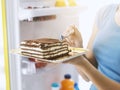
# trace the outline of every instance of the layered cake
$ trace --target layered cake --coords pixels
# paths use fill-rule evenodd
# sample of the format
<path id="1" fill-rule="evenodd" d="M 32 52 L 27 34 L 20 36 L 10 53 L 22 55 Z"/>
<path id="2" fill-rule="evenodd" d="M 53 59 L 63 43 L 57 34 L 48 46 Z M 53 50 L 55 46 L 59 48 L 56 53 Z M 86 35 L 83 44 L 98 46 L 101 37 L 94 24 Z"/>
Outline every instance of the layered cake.
<path id="1" fill-rule="evenodd" d="M 68 55 L 69 51 L 67 43 L 65 41 L 61 41 L 57 39 L 47 38 L 40 38 L 42 39 L 29 40 L 25 40 L 20 43 L 21 52 L 23 55 L 37 58 L 46 59 L 53 59 L 67 55 Z"/>

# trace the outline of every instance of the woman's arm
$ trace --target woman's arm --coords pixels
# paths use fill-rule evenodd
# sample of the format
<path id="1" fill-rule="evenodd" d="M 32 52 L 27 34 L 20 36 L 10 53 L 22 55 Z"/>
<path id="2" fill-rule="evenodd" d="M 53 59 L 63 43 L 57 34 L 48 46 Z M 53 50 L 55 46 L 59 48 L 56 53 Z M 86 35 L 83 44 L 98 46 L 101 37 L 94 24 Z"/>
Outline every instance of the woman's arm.
<path id="1" fill-rule="evenodd" d="M 82 45 L 82 38 L 80 32 L 79 33 L 78 28 L 77 30 L 74 25 L 70 26 L 65 32 L 63 32 L 62 36 L 66 38 L 65 39 L 71 47 L 71 42 L 73 42 L 72 46 L 77 47 L 83 46 Z M 97 63 L 94 57 L 92 50 L 92 44 L 97 32 L 98 31 L 96 26 L 94 25 L 92 34 L 89 41 L 87 48 L 89 49 L 88 54 L 87 52 L 84 56 L 90 63 L 96 67 L 97 67 Z M 85 81 L 89 81 L 89 80 L 83 72 L 79 69 L 77 69 L 78 71 Z M 76 63 L 78 62 L 74 60 Z"/>
<path id="2" fill-rule="evenodd" d="M 80 56 L 79 59 L 77 57 L 75 61 L 76 61 L 78 62 L 73 64 L 77 67 L 75 68 L 77 68 L 81 70 L 94 84 L 98 89 L 99 90 L 120 90 L 120 83 L 118 83 L 108 78 L 102 74 L 94 67 L 93 68 L 93 64 L 92 66 L 83 56 Z"/>
<path id="3" fill-rule="evenodd" d="M 88 47 L 88 52 L 87 53 L 83 55 L 85 59 L 87 59 L 96 69 L 97 67 L 97 62 L 94 56 L 92 49 L 92 47 L 94 39 L 95 38 L 98 31 L 97 27 L 94 23 L 92 34 L 88 43 L 87 49 Z M 83 73 L 85 72 L 82 72 L 78 67 L 77 70 L 81 75 L 85 81 L 89 81 L 90 79 Z"/>
<path id="4" fill-rule="evenodd" d="M 98 31 L 98 29 L 95 23 L 93 26 L 93 30 L 89 41 L 88 44 L 87 49 L 88 47 L 88 51 L 84 56 L 91 64 L 97 68 L 97 62 L 94 56 L 93 51 L 93 43 L 95 38 Z"/>
<path id="5" fill-rule="evenodd" d="M 92 50 L 92 48 L 93 42 L 98 31 L 97 27 L 95 26 L 97 25 L 94 25 L 94 29 L 92 35 L 88 44 L 88 48 L 89 50 L 87 54 L 84 56 L 86 57 L 82 56 L 78 57 L 73 60 L 68 61 L 68 63 L 75 65 L 75 66 L 77 69 L 79 71 L 83 73 L 85 77 L 89 78 L 89 80 L 91 80 L 98 89 L 99 90 L 120 90 L 120 83 L 118 83 L 108 78 L 99 72 L 96 67 L 97 67 L 97 63 L 93 53 Z"/>
<path id="6" fill-rule="evenodd" d="M 67 30 L 62 33 L 62 39 L 63 39 L 67 42 L 69 46 L 81 48 L 83 48 L 82 45 L 83 47 L 82 43 L 83 45 L 82 41 L 83 43 L 81 34 L 75 26 L 76 25 L 72 25 L 68 27 Z M 98 31 L 97 27 L 96 26 L 95 24 L 93 27 L 93 31 L 89 41 L 88 44 L 87 48 L 88 48 L 89 51 L 87 51 L 89 52 L 84 55 L 86 59 L 87 59 L 96 67 L 97 67 L 97 63 L 94 57 L 92 50 L 92 45 L 95 37 Z"/>

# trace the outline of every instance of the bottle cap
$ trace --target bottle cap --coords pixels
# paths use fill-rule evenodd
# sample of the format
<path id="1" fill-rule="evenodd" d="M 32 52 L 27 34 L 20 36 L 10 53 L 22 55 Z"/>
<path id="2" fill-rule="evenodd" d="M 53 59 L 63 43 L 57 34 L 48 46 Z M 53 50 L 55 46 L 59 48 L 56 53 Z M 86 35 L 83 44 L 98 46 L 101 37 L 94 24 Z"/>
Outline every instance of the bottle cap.
<path id="1" fill-rule="evenodd" d="M 56 82 L 54 82 L 54 84 L 53 82 L 51 86 L 54 87 L 59 87 L 59 84 Z"/>
<path id="2" fill-rule="evenodd" d="M 64 77 L 66 79 L 70 79 L 71 77 L 71 75 L 69 74 L 65 74 Z"/>
<path id="3" fill-rule="evenodd" d="M 79 84 L 75 83 L 74 86 L 77 86 Z"/>

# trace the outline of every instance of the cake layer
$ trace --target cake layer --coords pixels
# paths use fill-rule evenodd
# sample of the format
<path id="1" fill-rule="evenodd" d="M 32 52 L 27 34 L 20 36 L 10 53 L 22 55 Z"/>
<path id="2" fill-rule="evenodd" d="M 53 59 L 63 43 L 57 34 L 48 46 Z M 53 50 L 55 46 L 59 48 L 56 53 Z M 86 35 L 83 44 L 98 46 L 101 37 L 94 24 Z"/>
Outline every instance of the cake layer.
<path id="1" fill-rule="evenodd" d="M 52 59 L 57 58 L 63 55 L 64 57 L 64 55 L 68 55 L 69 51 L 64 51 L 54 54 L 42 56 L 38 54 L 35 54 L 26 52 L 22 52 L 23 55 L 37 58 L 46 59 Z"/>
<path id="2" fill-rule="evenodd" d="M 20 43 L 21 53 L 26 56 L 38 58 L 45 59 L 53 59 L 61 56 L 68 55 L 69 51 L 68 49 L 68 45 L 65 41 L 61 41 L 57 39 L 45 38 L 40 38 L 42 39 L 29 40 L 25 40 Z"/>
<path id="3" fill-rule="evenodd" d="M 56 39 L 42 38 L 43 39 L 30 40 L 25 40 L 21 42 L 20 46 L 25 46 L 38 47 L 42 49 L 44 49 L 48 47 L 58 46 L 66 44 L 66 42 L 62 41 L 58 41 L 60 40 Z"/>
<path id="4" fill-rule="evenodd" d="M 58 46 L 55 46 L 44 49 L 42 49 L 39 47 L 27 46 L 20 46 L 21 49 L 25 50 L 29 50 L 33 51 L 44 52 L 42 53 L 47 52 L 48 52 L 60 49 L 64 48 L 68 48 L 68 46 L 64 44 L 62 47 L 62 45 Z"/>
<path id="5" fill-rule="evenodd" d="M 36 54 L 42 55 L 42 56 L 54 54 L 64 51 L 68 51 L 68 48 L 62 48 L 60 49 L 55 50 L 44 52 L 43 52 L 32 50 L 30 50 L 26 49 L 28 50 L 22 49 L 21 48 L 21 52 L 31 53 Z"/>

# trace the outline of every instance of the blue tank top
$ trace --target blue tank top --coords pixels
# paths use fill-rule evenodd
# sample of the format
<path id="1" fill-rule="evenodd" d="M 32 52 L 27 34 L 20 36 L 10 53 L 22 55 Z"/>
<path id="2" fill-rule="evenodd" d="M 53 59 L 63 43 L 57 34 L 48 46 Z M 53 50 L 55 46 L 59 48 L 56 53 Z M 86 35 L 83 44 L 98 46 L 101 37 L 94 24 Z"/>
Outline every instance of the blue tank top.
<path id="1" fill-rule="evenodd" d="M 116 24 L 115 19 L 114 20 L 115 13 L 117 9 L 118 5 L 109 5 L 98 14 L 97 21 L 98 30 L 99 30 L 94 42 L 93 47 L 93 52 L 98 63 L 98 70 L 103 74 L 109 78 L 113 80 L 115 80 L 115 81 L 120 83 L 120 26 Z M 91 90 L 97 90 L 97 89 L 93 84 L 90 89 Z"/>

